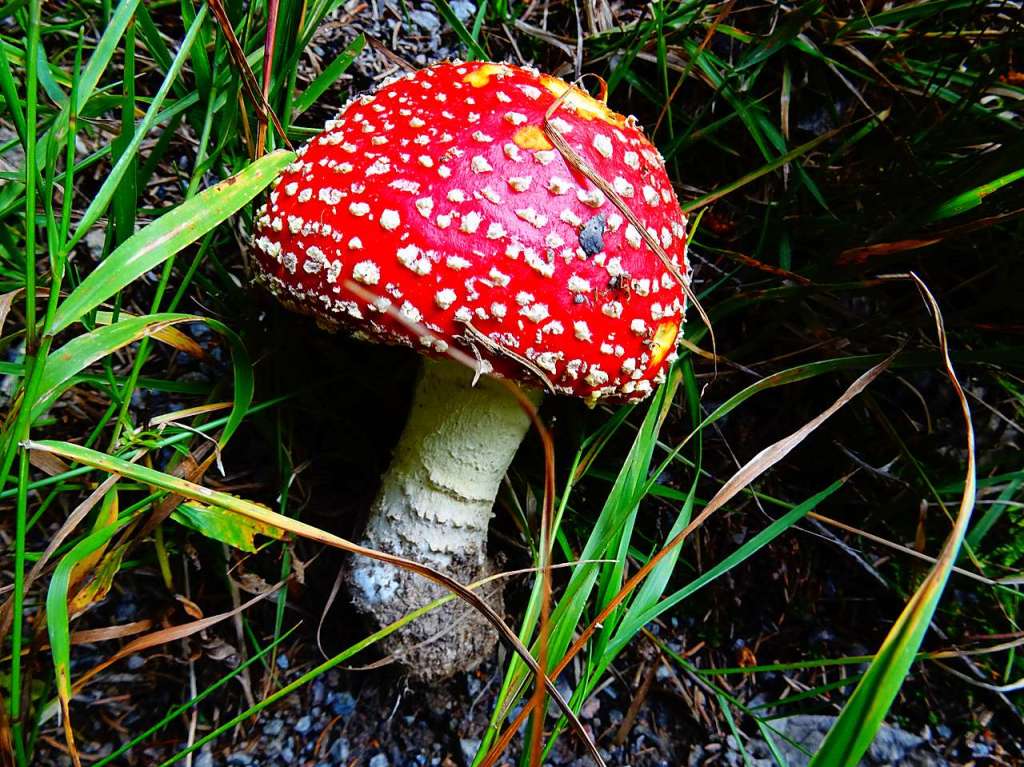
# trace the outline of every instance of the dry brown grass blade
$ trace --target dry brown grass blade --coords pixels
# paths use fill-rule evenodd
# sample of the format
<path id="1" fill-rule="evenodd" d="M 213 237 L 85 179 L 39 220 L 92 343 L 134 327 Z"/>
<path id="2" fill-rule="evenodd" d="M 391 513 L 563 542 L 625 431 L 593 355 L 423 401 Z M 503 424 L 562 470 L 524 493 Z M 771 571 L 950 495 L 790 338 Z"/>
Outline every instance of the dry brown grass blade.
<path id="1" fill-rule="evenodd" d="M 964 235 L 1018 218 L 1024 214 L 1024 207 L 1018 209 L 980 219 L 956 226 L 950 227 L 927 234 L 922 237 L 879 243 L 847 249 L 840 253 L 837 262 L 840 266 L 863 265 L 873 259 L 925 248 L 948 239 Z"/>
<path id="2" fill-rule="evenodd" d="M 727 0 L 722 6 L 712 23 L 709 27 L 696 52 L 690 59 L 685 70 L 680 75 L 672 91 L 661 110 L 652 132 L 652 136 L 657 134 L 666 115 L 697 60 L 702 54 L 713 38 L 721 24 L 731 12 L 736 0 Z"/>
<path id="3" fill-rule="evenodd" d="M 697 311 L 711 338 L 712 353 L 717 355 L 717 346 L 714 331 L 709 317 L 690 286 L 688 276 L 684 277 L 657 239 L 650 232 L 610 184 L 604 179 L 572 148 L 558 129 L 551 121 L 552 116 L 562 104 L 565 97 L 570 91 L 566 90 L 550 107 L 545 116 L 544 131 L 549 140 L 571 166 L 598 187 L 640 234 L 643 239 L 659 258 L 669 272 L 681 285 L 687 299 Z"/>
<path id="4" fill-rule="evenodd" d="M 265 42 L 262 75 L 262 87 L 261 91 L 262 103 L 268 104 L 270 83 L 273 66 L 276 36 L 276 30 L 279 12 L 279 0 L 268 0 L 267 9 L 267 26 Z M 265 150 L 267 123 L 262 114 L 257 135 L 256 156 L 260 158 Z"/>
<path id="5" fill-rule="evenodd" d="M 540 537 L 542 556 L 542 613 L 539 631 L 539 659 L 535 660 L 516 635 L 490 607 L 465 586 L 429 568 L 395 557 L 391 563 L 401 567 L 416 565 L 415 571 L 454 592 L 478 609 L 530 668 L 538 681 L 539 691 L 531 698 L 539 704 L 546 694 L 550 694 L 586 747 L 592 759 L 603 767 L 604 763 L 595 743 L 550 679 L 543 671 L 546 666 L 546 640 L 548 633 L 551 586 L 550 547 L 550 528 L 554 513 L 555 481 L 554 448 L 550 434 L 539 417 L 537 409 L 520 387 L 513 382 L 497 378 L 515 398 L 530 419 L 542 442 L 545 459 L 545 484 Z M 431 335 L 429 331 L 408 319 L 388 303 L 385 311 L 412 332 L 421 337 Z M 446 352 L 449 357 L 475 371 L 479 370 L 478 361 L 450 344 Z M 379 297 L 350 280 L 345 280 L 345 287 L 363 300 L 378 305 Z M 384 561 L 390 561 L 389 555 L 364 549 L 360 553 Z M 442 576 L 446 581 L 438 581 L 435 576 Z M 535 730 L 543 730 L 539 723 Z"/>
<path id="6" fill-rule="evenodd" d="M 7 317 L 13 304 L 14 300 L 21 291 L 21 289 L 16 290 L 0 295 L 0 332 L 1 334 Z"/>
<path id="7" fill-rule="evenodd" d="M 275 593 L 285 585 L 286 581 L 282 581 L 263 593 L 229 611 L 187 623 L 164 628 L 138 638 L 126 644 L 110 657 L 87 671 L 73 683 L 73 689 L 77 694 L 92 678 L 123 658 L 150 648 L 189 637 L 200 631 L 207 629 L 242 612 L 258 602 Z"/>
<path id="8" fill-rule="evenodd" d="M 926 563 L 933 565 L 937 562 L 936 558 L 915 549 L 895 542 L 874 534 L 862 529 L 822 515 L 816 512 L 808 512 L 807 517 L 827 525 L 866 539 Z M 989 586 L 1006 585 L 1006 581 L 990 578 L 983 575 L 954 565 L 951 572 Z"/>
<path id="9" fill-rule="evenodd" d="M 32 567 L 25 579 L 23 588 L 26 595 L 34 582 L 43 571 L 56 551 L 84 518 L 117 482 L 122 478 L 118 475 L 110 475 L 74 509 L 50 540 L 42 554 Z M 13 595 L 0 608 L 0 643 L 2 643 L 13 621 L 12 609 Z"/>
<path id="10" fill-rule="evenodd" d="M 562 673 L 575 656 L 585 647 L 590 638 L 607 618 L 662 560 L 715 512 L 727 503 L 752 482 L 787 455 L 822 424 L 861 392 L 889 367 L 898 352 L 896 352 L 857 378 L 831 406 L 793 433 L 762 450 L 741 467 L 719 490 L 699 515 L 629 578 L 625 584 L 578 637 L 551 674 L 555 678 Z M 532 703 L 527 703 L 498 739 L 479 767 L 493 767 L 514 735 L 530 713 Z"/>
<path id="11" fill-rule="evenodd" d="M 263 506 L 178 478 L 167 476 L 156 482 L 153 477 L 161 473 L 139 468 L 134 476 L 150 484 L 158 484 L 161 489 L 211 503 L 246 518 L 274 526 L 298 536 L 360 556 L 364 556 L 417 574 L 455 594 L 481 614 L 522 659 L 534 674 L 543 678 L 546 691 L 566 716 L 574 730 L 579 734 L 595 763 L 603 767 L 604 763 L 594 742 L 550 679 L 544 673 L 529 651 L 499 615 L 480 597 L 451 577 L 419 563 L 362 546 L 303 522 L 278 514 Z M 30 442 L 24 442 L 26 448 L 53 452 L 110 473 L 125 472 L 124 462 L 115 457 L 67 443 Z M 527 397 L 515 386 L 514 392 L 521 402 L 533 408 Z"/>
<path id="12" fill-rule="evenodd" d="M 14 756 L 15 752 L 12 735 L 9 716 L 8 717 L 9 704 L 3 695 L 0 695 L 0 767 L 14 767 Z"/>
<path id="13" fill-rule="evenodd" d="M 221 0 L 210 0 L 209 5 L 225 38 L 230 57 L 239 73 L 244 89 L 254 105 L 262 123 L 268 120 L 272 122 L 286 146 L 291 150 L 291 145 L 280 122 L 263 93 L 249 65 L 244 52 L 235 34 Z M 263 142 L 256 145 L 257 158 L 262 152 Z"/>
<path id="14" fill-rule="evenodd" d="M 70 467 L 57 456 L 39 453 L 31 453 L 29 457 L 30 464 L 48 477 L 56 476 L 64 473 L 68 471 Z"/>
<path id="15" fill-rule="evenodd" d="M 472 322 L 468 321 L 463 323 L 474 339 L 496 354 L 508 357 L 528 369 L 542 382 L 549 393 L 556 393 L 554 385 L 545 373 L 529 359 L 513 350 L 501 346 L 475 327 Z"/>
<path id="16" fill-rule="evenodd" d="M 88 644 L 119 639 L 137 634 L 150 629 L 154 622 L 150 619 L 143 619 L 129 623 L 79 631 L 71 632 L 70 637 L 72 644 Z"/>

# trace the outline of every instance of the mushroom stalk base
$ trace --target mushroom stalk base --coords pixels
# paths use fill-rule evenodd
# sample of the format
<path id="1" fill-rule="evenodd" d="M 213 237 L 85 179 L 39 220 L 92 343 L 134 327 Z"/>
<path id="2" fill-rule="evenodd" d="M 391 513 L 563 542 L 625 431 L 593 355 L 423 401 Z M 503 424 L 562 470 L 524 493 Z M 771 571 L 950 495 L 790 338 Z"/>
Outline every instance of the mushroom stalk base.
<path id="1" fill-rule="evenodd" d="M 495 572 L 486 550 L 488 525 L 498 488 L 530 424 L 529 419 L 511 393 L 497 381 L 483 377 L 472 387 L 473 372 L 451 361 L 425 360 L 408 420 L 371 511 L 363 545 L 423 563 L 448 574 L 467 585 Z M 493 650 L 497 634 L 477 612 L 458 600 L 430 612 L 387 638 L 385 650 L 399 654 L 413 676 L 423 679 L 438 679 L 475 666 Z M 382 562 L 357 557 L 347 574 L 354 605 L 384 626 L 446 593 L 443 589 L 420 576 Z M 503 606 L 501 585 L 495 581 L 478 592 L 501 614 Z"/>

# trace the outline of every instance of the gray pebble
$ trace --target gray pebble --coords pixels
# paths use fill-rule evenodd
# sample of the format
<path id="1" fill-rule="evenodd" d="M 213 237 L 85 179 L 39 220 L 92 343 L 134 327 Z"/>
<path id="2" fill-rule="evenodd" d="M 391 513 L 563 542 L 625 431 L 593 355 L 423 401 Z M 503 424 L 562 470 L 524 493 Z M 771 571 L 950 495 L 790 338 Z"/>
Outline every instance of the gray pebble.
<path id="1" fill-rule="evenodd" d="M 441 25 L 439 18 L 434 14 L 428 11 L 422 10 L 414 10 L 409 12 L 410 18 L 416 25 L 428 31 L 432 32 L 438 30 Z"/>
<path id="2" fill-rule="evenodd" d="M 214 762 L 212 752 L 207 749 L 203 749 L 193 761 L 193 767 L 214 767 Z"/>
<path id="3" fill-rule="evenodd" d="M 971 753 L 974 758 L 982 758 L 990 756 L 992 749 L 988 744 L 979 741 L 971 744 Z"/>
<path id="4" fill-rule="evenodd" d="M 279 735 L 282 731 L 285 723 L 280 719 L 272 719 L 265 724 L 263 728 L 263 734 L 272 737 Z"/>
<path id="5" fill-rule="evenodd" d="M 348 716 L 355 710 L 356 702 L 352 695 L 346 691 L 340 692 L 332 692 L 327 695 L 327 702 L 335 716 Z"/>
<path id="6" fill-rule="evenodd" d="M 144 665 L 146 661 L 144 656 L 137 654 L 133 654 L 128 659 L 127 664 L 128 670 L 138 670 Z"/>
<path id="7" fill-rule="evenodd" d="M 295 731 L 301 734 L 305 734 L 311 729 L 312 725 L 311 717 L 307 715 L 300 718 L 294 727 Z"/>
<path id="8" fill-rule="evenodd" d="M 389 767 L 389 761 L 386 755 L 379 753 L 370 759 L 369 763 L 369 767 Z"/>
<path id="9" fill-rule="evenodd" d="M 467 763 L 472 763 L 481 745 L 481 741 L 478 739 L 471 739 L 465 738 L 460 740 L 461 749 Z"/>
<path id="10" fill-rule="evenodd" d="M 253 757 L 248 753 L 239 751 L 231 754 L 227 757 L 227 764 L 230 767 L 246 767 L 254 762 Z"/>
<path id="11" fill-rule="evenodd" d="M 449 4 L 454 14 L 459 20 L 465 22 L 476 13 L 476 5 L 468 0 L 452 0 Z"/>
<path id="12" fill-rule="evenodd" d="M 343 737 L 339 737 L 330 746 L 328 754 L 331 759 L 338 763 L 347 762 L 349 754 L 350 748 L 348 739 Z"/>

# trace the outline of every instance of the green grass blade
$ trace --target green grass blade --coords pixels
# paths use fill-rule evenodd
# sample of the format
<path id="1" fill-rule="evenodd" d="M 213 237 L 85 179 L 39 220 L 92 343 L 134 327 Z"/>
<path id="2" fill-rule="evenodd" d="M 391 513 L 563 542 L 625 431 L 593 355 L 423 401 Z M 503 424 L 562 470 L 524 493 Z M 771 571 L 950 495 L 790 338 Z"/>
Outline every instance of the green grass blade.
<path id="1" fill-rule="evenodd" d="M 216 509 L 194 502 L 180 505 L 170 516 L 177 522 L 207 537 L 221 542 L 245 552 L 256 552 L 259 548 L 255 541 L 255 536 L 259 535 L 278 540 L 286 538 L 284 531 L 273 525 L 237 516 L 220 514 Z"/>
<path id="2" fill-rule="evenodd" d="M 183 314 L 162 314 L 140 317 L 126 317 L 113 324 L 99 327 L 92 331 L 77 336 L 63 346 L 51 352 L 46 361 L 44 370 L 40 379 L 37 397 L 32 409 L 32 420 L 39 418 L 70 385 L 76 375 L 94 363 L 114 352 L 145 337 L 151 336 L 169 327 L 186 322 L 200 321 L 204 318 Z"/>
<path id="3" fill-rule="evenodd" d="M 134 168 L 137 155 L 143 141 L 156 123 L 162 105 L 173 83 L 177 78 L 190 54 L 193 44 L 205 18 L 206 6 L 204 5 L 189 28 L 176 56 L 159 89 L 153 97 L 143 118 L 130 140 L 120 153 L 117 160 L 82 216 L 74 235 L 69 242 L 69 248 L 77 244 L 102 214 L 114 198 L 125 175 Z"/>
<path id="4" fill-rule="evenodd" d="M 32 411 L 32 421 L 38 419 L 64 391 L 77 381 L 79 373 L 90 365 L 118 350 L 141 339 L 159 336 L 161 332 L 176 325 L 195 322 L 206 324 L 226 339 L 231 353 L 234 378 L 234 395 L 232 407 L 219 442 L 223 447 L 241 423 L 251 404 L 254 388 L 254 382 L 249 355 L 241 338 L 228 327 L 219 321 L 197 315 L 164 313 L 139 317 L 122 318 L 119 322 L 101 327 L 76 337 L 48 356 Z"/>
<path id="5" fill-rule="evenodd" d="M 70 617 L 68 611 L 69 590 L 74 567 L 104 546 L 124 524 L 115 523 L 90 534 L 78 543 L 61 559 L 49 583 L 46 600 L 47 614 L 47 625 L 58 696 L 64 716 L 64 727 L 69 749 L 73 751 L 74 747 L 69 712 L 69 706 L 72 693 L 70 674 Z"/>
<path id="6" fill-rule="evenodd" d="M 759 168 L 695 200 L 685 203 L 681 207 L 684 212 L 688 213 L 708 205 L 757 179 L 794 161 L 834 136 L 837 131 L 829 131 L 803 144 L 763 165 Z"/>
<path id="7" fill-rule="evenodd" d="M 949 357 L 947 339 L 940 309 L 933 296 L 915 275 L 910 275 L 925 298 L 935 322 L 946 371 L 960 404 L 966 430 L 967 464 L 963 494 L 954 526 L 933 568 L 909 601 L 887 636 L 871 664 L 810 763 L 810 767 L 855 767 L 868 749 L 898 693 L 915 659 L 925 634 L 929 627 L 969 526 L 976 495 L 975 441 L 970 409 Z"/>
<path id="8" fill-rule="evenodd" d="M 467 59 L 471 61 L 476 60 L 486 60 L 490 58 L 489 54 L 485 51 L 454 12 L 447 0 L 435 0 L 435 7 L 456 34 L 461 42 L 467 47 L 468 51 Z"/>
<path id="9" fill-rule="evenodd" d="M 75 109 L 80 113 L 93 95 L 103 74 L 108 71 L 111 61 L 117 51 L 119 43 L 132 20 L 140 0 L 122 0 L 113 14 L 82 73 L 78 87 L 78 102 Z"/>
<path id="10" fill-rule="evenodd" d="M 52 141 L 60 142 L 69 128 L 72 111 L 76 114 L 80 114 L 94 94 L 101 78 L 109 69 L 111 61 L 117 52 L 119 44 L 134 16 L 140 0 L 122 0 L 104 28 L 89 60 L 82 72 L 78 82 L 76 103 L 72 105 L 68 99 L 63 103 L 61 112 L 57 116 L 52 127 L 41 141 L 45 143 Z"/>
<path id="11" fill-rule="evenodd" d="M 659 602 L 629 613 L 623 620 L 609 650 L 617 655 L 642 627 L 697 591 L 749 558 L 794 525 L 842 486 L 845 480 L 837 480 L 822 491 L 812 496 L 782 516 L 741 546 L 733 553 L 685 586 Z"/>
<path id="12" fill-rule="evenodd" d="M 365 46 L 366 41 L 364 35 L 360 34 L 337 56 L 305 90 L 295 101 L 293 105 L 292 119 L 309 109 L 319 98 L 348 68 Z"/>
<path id="13" fill-rule="evenodd" d="M 928 216 L 928 221 L 933 222 L 955 216 L 980 206 L 988 195 L 1024 178 L 1024 168 L 1019 168 L 992 181 L 978 186 L 951 198 L 940 205 Z"/>
<path id="14" fill-rule="evenodd" d="M 50 333 L 56 333 L 68 327 L 142 275 L 156 267 L 166 259 L 197 240 L 249 202 L 269 184 L 278 172 L 294 158 L 294 153 L 281 150 L 264 156 L 239 173 L 204 191 L 135 234 L 107 257 L 64 301 L 55 314 Z"/>
<path id="15" fill-rule="evenodd" d="M 997 498 L 995 502 L 972 528 L 966 538 L 965 543 L 971 549 L 977 550 L 983 539 L 1009 508 L 1009 503 L 1024 484 L 1024 478 L 1017 478 L 1010 481 Z"/>
<path id="16" fill-rule="evenodd" d="M 136 735 L 113 752 L 94 763 L 91 767 L 104 767 L 120 757 L 176 719 L 183 713 L 194 707 L 254 664 L 260 661 L 276 648 L 302 624 L 297 624 L 272 641 L 258 652 L 228 672 L 210 685 L 206 686 L 194 697 L 178 706 L 173 708 L 156 723 Z"/>

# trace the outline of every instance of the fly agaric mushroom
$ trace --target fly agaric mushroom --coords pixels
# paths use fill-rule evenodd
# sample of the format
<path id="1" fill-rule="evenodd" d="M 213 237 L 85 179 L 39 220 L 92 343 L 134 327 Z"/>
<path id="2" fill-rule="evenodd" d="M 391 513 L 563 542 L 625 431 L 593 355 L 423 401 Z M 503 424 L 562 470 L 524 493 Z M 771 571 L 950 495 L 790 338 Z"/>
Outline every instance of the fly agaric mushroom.
<path id="1" fill-rule="evenodd" d="M 633 119 L 618 114 L 582 90 L 538 71 L 504 64 L 455 62 L 436 65 L 388 82 L 372 93 L 349 102 L 276 181 L 267 206 L 258 212 L 256 246 L 262 282 L 289 307 L 368 340 L 414 347 L 427 356 L 409 419 L 371 512 L 364 545 L 428 564 L 468 584 L 488 574 L 487 529 L 498 488 L 530 421 L 507 388 L 442 358 L 454 347 L 474 356 L 481 372 L 593 402 L 643 399 L 662 378 L 673 356 L 685 309 L 686 223 L 660 157 Z M 402 651 L 414 676 L 436 678 L 473 666 L 493 648 L 496 636 L 471 609 L 453 602 L 392 635 L 392 651 Z M 418 576 L 377 561 L 358 560 L 347 573 L 356 606 L 386 625 L 440 595 L 440 589 Z"/>

